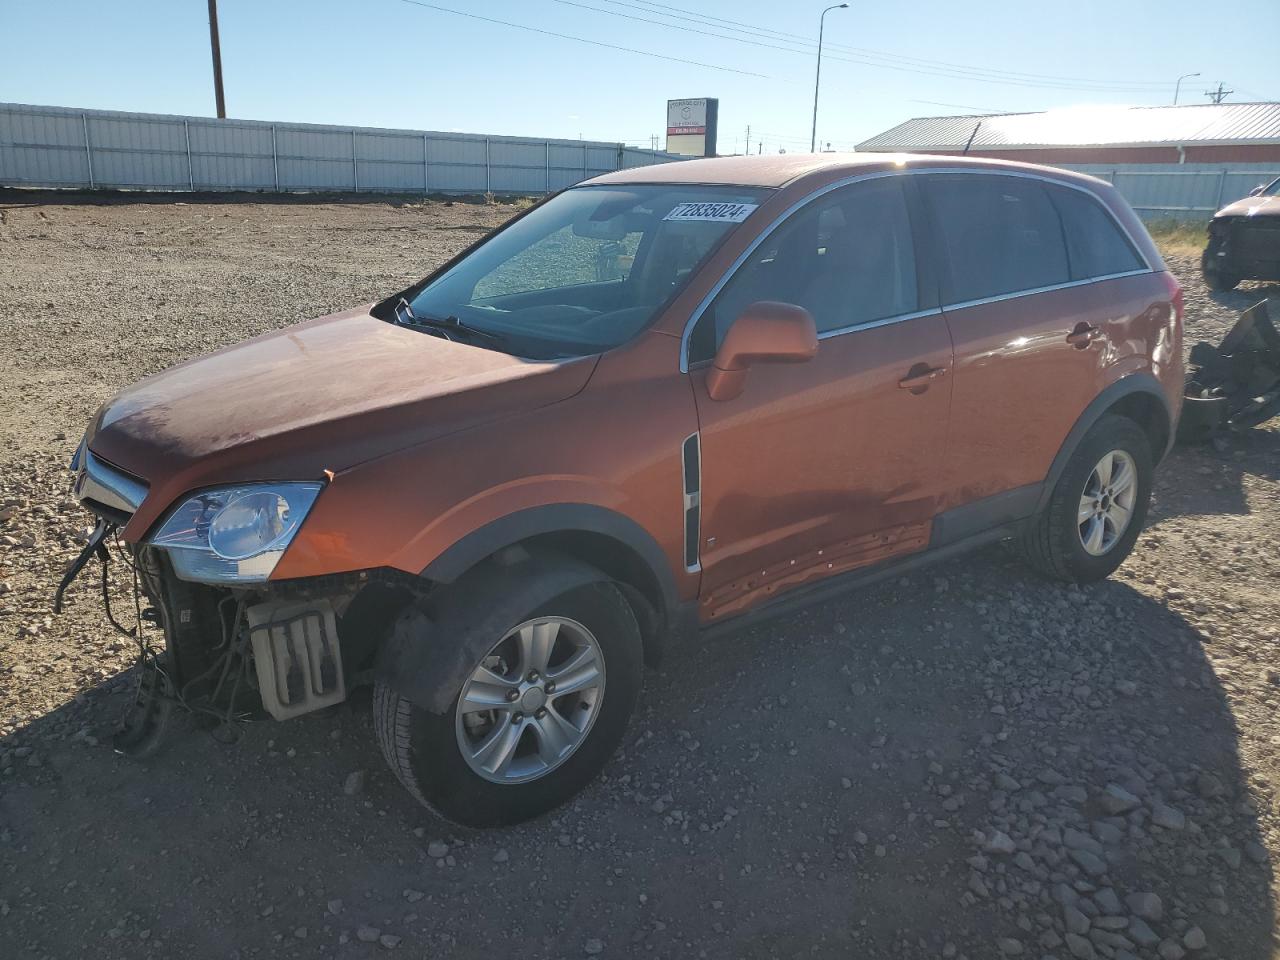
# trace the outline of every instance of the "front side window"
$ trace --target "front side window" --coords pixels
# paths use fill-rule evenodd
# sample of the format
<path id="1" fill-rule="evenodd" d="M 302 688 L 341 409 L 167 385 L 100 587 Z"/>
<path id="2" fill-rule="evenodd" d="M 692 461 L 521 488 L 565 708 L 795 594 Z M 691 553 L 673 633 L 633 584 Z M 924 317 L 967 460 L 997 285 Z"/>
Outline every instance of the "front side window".
<path id="1" fill-rule="evenodd" d="M 479 333 L 472 342 L 527 357 L 545 359 L 601 352 L 626 342 L 651 323 L 664 303 L 680 290 L 706 256 L 732 230 L 749 217 L 770 191 L 756 188 L 676 184 L 573 188 L 556 196 L 494 236 L 418 292 L 409 303 L 414 316 L 423 319 L 456 322 Z"/>
<path id="2" fill-rule="evenodd" d="M 1054 205 L 1060 214 L 1066 242 L 1072 280 L 1084 280 L 1144 269 L 1145 265 L 1115 221 L 1094 198 L 1078 190 L 1062 187 L 1047 187 Z"/>
<path id="3" fill-rule="evenodd" d="M 909 217 L 901 183 L 896 179 L 881 179 L 853 185 L 820 198 L 798 211 L 766 237 L 738 269 L 699 321 L 689 344 L 691 363 L 711 358 L 735 318 L 751 303 L 766 300 L 801 305 L 813 315 L 819 334 L 915 312 L 918 306 L 916 268 Z"/>
<path id="4" fill-rule="evenodd" d="M 976 175 L 938 175 L 925 178 L 925 195 L 932 211 L 940 247 L 946 261 L 945 302 L 956 303 L 981 299 L 1070 282 L 1070 272 L 1060 219 L 1044 188 L 1038 181 L 1015 177 Z"/>

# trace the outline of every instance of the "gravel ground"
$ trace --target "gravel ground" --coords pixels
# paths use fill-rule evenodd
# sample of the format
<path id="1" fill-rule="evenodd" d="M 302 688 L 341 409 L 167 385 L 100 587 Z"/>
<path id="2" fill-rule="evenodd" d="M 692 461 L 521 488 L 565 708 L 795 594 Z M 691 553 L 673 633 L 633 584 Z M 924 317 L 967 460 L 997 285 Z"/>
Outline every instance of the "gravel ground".
<path id="1" fill-rule="evenodd" d="M 141 763 L 113 755 L 106 740 L 129 687 L 130 644 L 110 631 L 86 579 L 59 619 L 48 611 L 53 584 L 82 537 L 87 518 L 67 500 L 65 464 L 93 408 L 116 388 L 180 359 L 270 328 L 372 298 L 420 274 L 510 214 L 510 208 L 460 204 L 123 200 L 104 204 L 9 193 L 0 202 L 0 687 L 0 957 L 367 957 L 398 949 L 415 956 L 943 957 L 1270 958 L 1280 956 L 1275 868 L 1280 852 L 1280 441 L 1275 424 L 1212 446 L 1177 452 L 1160 473 L 1149 527 L 1117 577 L 1082 591 L 1035 580 L 999 548 L 724 638 L 674 651 L 648 685 L 624 747 L 603 778 L 558 814 L 516 828 L 478 833 L 443 824 L 415 806 L 376 757 L 366 698 L 289 724 L 251 724 L 231 747 L 179 717 L 162 752 Z M 1209 296 L 1187 255 L 1170 257 L 1187 288 L 1189 340 L 1217 338 L 1265 288 Z"/>

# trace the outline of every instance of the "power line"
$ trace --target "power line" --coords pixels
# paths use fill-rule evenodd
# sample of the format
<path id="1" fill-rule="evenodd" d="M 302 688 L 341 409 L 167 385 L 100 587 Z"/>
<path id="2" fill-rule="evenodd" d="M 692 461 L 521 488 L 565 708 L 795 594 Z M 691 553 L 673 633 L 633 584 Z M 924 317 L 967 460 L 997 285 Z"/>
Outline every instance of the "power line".
<path id="1" fill-rule="evenodd" d="M 771 79 L 768 75 L 709 63 L 676 57 L 585 38 L 457 10 L 417 0 L 400 0 L 405 3 L 436 11 L 485 22 L 519 29 L 547 36 L 574 41 L 600 47 L 673 62 L 758 78 Z"/>
<path id="2" fill-rule="evenodd" d="M 1100 92 L 1123 92 L 1146 93 L 1162 90 L 1171 85 L 1166 81 L 1120 80 L 1039 74 L 980 67 L 909 56 L 830 42 L 827 49 L 851 54 L 859 59 L 831 58 L 890 69 L 993 83 Z M 625 0 L 601 0 L 606 3 L 690 23 L 809 48 L 817 47 L 814 41 L 804 36 L 704 14 L 667 4 L 639 0 L 644 6 Z M 723 39 L 803 53 L 810 51 L 776 47 L 772 44 L 709 33 Z M 667 24 L 602 9 L 599 11 L 651 23 Z"/>

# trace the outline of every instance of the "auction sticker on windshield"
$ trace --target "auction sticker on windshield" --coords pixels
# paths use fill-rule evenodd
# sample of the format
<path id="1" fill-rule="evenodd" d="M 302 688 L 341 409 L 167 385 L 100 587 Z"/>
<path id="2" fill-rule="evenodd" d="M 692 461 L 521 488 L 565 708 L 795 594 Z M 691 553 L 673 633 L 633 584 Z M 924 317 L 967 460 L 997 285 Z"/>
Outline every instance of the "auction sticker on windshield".
<path id="1" fill-rule="evenodd" d="M 663 219 L 667 221 L 691 221 L 740 223 L 758 208 L 758 204 L 727 202 L 684 202 L 677 204 Z"/>

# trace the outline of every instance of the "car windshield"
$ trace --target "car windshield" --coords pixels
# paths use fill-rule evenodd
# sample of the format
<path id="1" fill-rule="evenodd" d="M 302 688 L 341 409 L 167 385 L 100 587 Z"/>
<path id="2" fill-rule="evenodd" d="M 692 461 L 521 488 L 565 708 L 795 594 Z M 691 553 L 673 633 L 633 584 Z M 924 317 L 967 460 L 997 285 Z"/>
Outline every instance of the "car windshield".
<path id="1" fill-rule="evenodd" d="M 523 356 L 544 359 L 601 352 L 624 343 L 646 327 L 726 234 L 754 211 L 768 191 L 754 188 L 682 185 L 581 186 L 559 194 L 497 234 L 419 291 L 409 303 L 414 316 L 428 320 L 447 320 L 501 338 L 470 341 Z"/>

